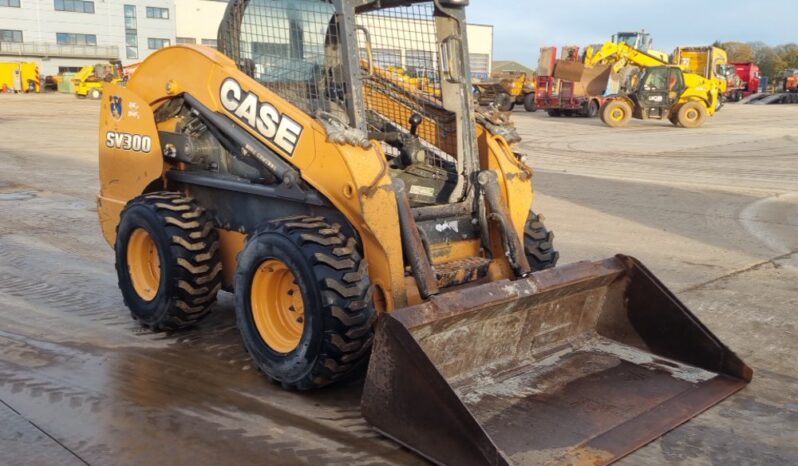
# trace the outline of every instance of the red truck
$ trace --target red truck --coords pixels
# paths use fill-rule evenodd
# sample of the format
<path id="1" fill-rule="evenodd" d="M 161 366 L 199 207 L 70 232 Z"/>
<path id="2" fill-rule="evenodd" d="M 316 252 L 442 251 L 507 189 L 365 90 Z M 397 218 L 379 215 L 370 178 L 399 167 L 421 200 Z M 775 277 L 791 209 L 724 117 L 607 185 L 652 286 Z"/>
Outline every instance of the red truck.
<path id="1" fill-rule="evenodd" d="M 790 69 L 784 71 L 783 86 L 783 91 L 785 92 L 798 93 L 798 69 Z"/>
<path id="2" fill-rule="evenodd" d="M 536 108 L 546 111 L 551 117 L 568 116 L 577 116 L 596 117 L 605 97 L 587 95 L 579 83 L 553 77 L 556 61 L 557 47 L 543 47 L 541 51 L 536 82 L 535 99 Z M 560 61 L 571 62 L 580 62 L 579 47 L 563 47 Z"/>
<path id="3" fill-rule="evenodd" d="M 748 62 L 746 63 L 730 63 L 735 67 L 736 73 L 741 81 L 741 86 L 739 89 L 735 89 L 726 99 L 730 101 L 738 101 L 752 94 L 759 92 L 760 80 L 760 69 L 756 64 Z"/>

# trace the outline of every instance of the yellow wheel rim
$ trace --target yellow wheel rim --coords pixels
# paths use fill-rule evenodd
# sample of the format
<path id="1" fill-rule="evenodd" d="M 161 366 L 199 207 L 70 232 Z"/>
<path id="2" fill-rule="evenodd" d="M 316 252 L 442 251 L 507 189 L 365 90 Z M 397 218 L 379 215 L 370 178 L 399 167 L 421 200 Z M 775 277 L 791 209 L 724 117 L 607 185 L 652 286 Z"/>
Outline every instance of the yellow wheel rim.
<path id="1" fill-rule="evenodd" d="M 158 292 L 160 286 L 161 270 L 161 262 L 156 244 L 149 232 L 142 228 L 137 228 L 132 233 L 129 240 L 127 250 L 127 261 L 129 274 L 135 291 L 144 301 L 150 301 L 154 299 Z"/>
<path id="2" fill-rule="evenodd" d="M 304 312 L 304 301 L 295 276 L 285 263 L 275 259 L 269 259 L 260 264 L 253 277 L 251 289 L 251 305 L 254 321 L 259 334 L 268 346 L 279 353 L 288 353 L 297 348 L 303 334 L 305 317 Z"/>
<path id="3" fill-rule="evenodd" d="M 698 116 L 698 111 L 693 109 L 688 109 L 688 110 L 685 114 L 685 119 L 692 122 L 693 121 L 697 120 Z"/>
<path id="4" fill-rule="evenodd" d="M 623 109 L 619 108 L 615 108 L 611 110 L 610 115 L 611 120 L 617 122 L 623 120 L 625 113 Z"/>

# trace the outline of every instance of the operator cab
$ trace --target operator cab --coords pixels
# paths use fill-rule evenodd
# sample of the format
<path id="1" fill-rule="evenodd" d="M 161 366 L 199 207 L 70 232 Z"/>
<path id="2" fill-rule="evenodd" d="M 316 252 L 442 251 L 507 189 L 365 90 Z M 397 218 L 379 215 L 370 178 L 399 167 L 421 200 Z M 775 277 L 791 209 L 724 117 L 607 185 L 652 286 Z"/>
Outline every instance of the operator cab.
<path id="1" fill-rule="evenodd" d="M 684 74 L 680 68 L 673 66 L 648 67 L 640 80 L 637 91 L 630 96 L 637 102 L 634 118 L 647 119 L 662 119 L 669 116 L 670 110 L 679 99 L 685 88 Z"/>
<path id="2" fill-rule="evenodd" d="M 612 42 L 616 43 L 624 43 L 628 46 L 646 53 L 651 48 L 652 42 L 651 35 L 644 30 L 639 32 L 620 32 L 612 36 Z"/>
<path id="3" fill-rule="evenodd" d="M 220 50 L 237 62 L 239 68 L 271 90 L 328 126 L 361 131 L 363 144 L 379 141 L 392 175 L 405 183 L 412 207 L 435 206 L 469 201 L 471 175 L 478 161 L 475 139 L 464 13 L 465 0 L 429 1 L 384 0 L 380 1 L 344 0 L 329 2 L 318 0 L 251 0 L 239 2 L 239 14 L 226 15 L 235 22 L 220 28 L 219 38 Z"/>

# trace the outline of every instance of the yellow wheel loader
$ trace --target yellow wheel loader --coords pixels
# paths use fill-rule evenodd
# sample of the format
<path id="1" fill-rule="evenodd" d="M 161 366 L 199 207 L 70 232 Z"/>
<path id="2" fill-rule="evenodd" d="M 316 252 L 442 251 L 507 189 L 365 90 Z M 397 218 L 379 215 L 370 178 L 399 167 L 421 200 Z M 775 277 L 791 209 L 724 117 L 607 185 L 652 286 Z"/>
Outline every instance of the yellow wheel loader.
<path id="1" fill-rule="evenodd" d="M 353 376 L 368 365 L 362 397 L 362 415 L 376 429 L 438 464 L 609 464 L 744 387 L 752 372 L 637 260 L 624 256 L 557 267 L 552 235 L 533 211 L 532 171 L 505 140 L 506 128 L 474 113 L 468 57 L 465 0 L 233 0 L 217 34 L 219 50 L 193 45 L 169 46 L 150 55 L 125 86 L 105 86 L 101 116 L 99 217 L 104 235 L 114 250 L 121 294 L 135 320 L 158 331 L 186 328 L 210 313 L 219 290 L 234 292 L 238 328 L 255 365 L 269 378 L 289 389 L 314 389 Z M 374 48 L 427 50 L 434 92 L 422 92 L 377 66 Z"/>
<path id="2" fill-rule="evenodd" d="M 607 99 L 600 110 L 600 117 L 605 124 L 611 127 L 625 127 L 631 118 L 642 119 L 668 119 L 673 125 L 685 128 L 696 128 L 702 126 L 708 116 L 712 116 L 717 111 L 720 94 L 716 92 L 708 92 L 709 81 L 694 73 L 684 73 L 678 66 L 659 66 L 646 69 L 639 81 L 636 89 L 629 94 L 613 96 Z"/>

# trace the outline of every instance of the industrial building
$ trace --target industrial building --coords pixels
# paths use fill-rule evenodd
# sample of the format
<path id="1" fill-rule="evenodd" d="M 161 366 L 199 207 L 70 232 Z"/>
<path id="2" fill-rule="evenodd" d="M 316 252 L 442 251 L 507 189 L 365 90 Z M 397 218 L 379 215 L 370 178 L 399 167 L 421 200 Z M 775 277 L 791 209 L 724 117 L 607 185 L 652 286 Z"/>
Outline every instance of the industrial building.
<path id="1" fill-rule="evenodd" d="M 85 65 L 119 58 L 126 64 L 140 61 L 159 48 L 173 44 L 175 39 L 175 6 L 172 0 L 109 0 L 104 2 L 88 0 L 0 0 L 0 61 L 34 61 L 39 63 L 41 74 L 48 75 L 69 71 L 76 71 Z"/>
<path id="2" fill-rule="evenodd" d="M 139 62 L 161 47 L 176 44 L 199 44 L 215 47 L 217 30 L 227 5 L 227 1 L 207 0 L 108 0 L 103 2 L 91 0 L 0 0 L 0 61 L 31 61 L 39 63 L 41 75 L 49 75 L 78 70 L 85 65 L 117 59 L 126 65 Z M 493 26 L 470 24 L 468 28 L 472 72 L 476 78 L 486 78 L 491 72 L 493 33 Z M 394 66 L 410 66 L 430 55 L 432 51 L 418 50 L 396 50 L 389 48 L 378 48 L 375 52 L 378 63 Z"/>

